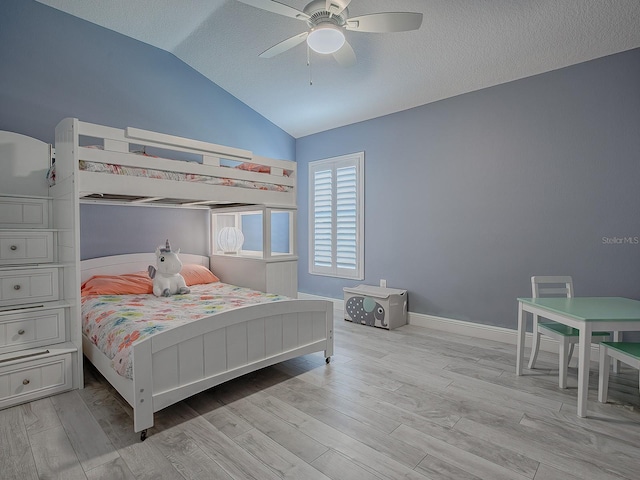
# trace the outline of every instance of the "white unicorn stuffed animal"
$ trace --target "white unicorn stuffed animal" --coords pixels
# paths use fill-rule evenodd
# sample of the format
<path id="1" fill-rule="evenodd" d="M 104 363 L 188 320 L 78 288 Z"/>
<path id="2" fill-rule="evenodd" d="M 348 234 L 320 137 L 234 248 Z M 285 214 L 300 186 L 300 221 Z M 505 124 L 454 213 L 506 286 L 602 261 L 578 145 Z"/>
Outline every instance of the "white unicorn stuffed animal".
<path id="1" fill-rule="evenodd" d="M 179 249 L 175 252 L 171 250 L 169 241 L 167 238 L 165 247 L 158 247 L 155 252 L 157 259 L 157 268 L 152 266 L 148 267 L 149 276 L 153 279 L 153 294 L 158 297 L 162 296 L 167 297 L 173 294 L 186 294 L 191 291 L 186 285 L 185 281 L 180 272 L 182 268 L 182 263 L 178 257 Z"/>

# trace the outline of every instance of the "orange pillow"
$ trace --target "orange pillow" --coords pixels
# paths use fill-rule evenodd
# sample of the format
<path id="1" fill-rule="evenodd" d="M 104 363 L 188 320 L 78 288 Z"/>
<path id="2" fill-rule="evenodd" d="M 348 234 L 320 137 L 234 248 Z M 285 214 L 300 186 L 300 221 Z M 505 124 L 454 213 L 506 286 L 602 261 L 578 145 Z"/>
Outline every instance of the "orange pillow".
<path id="1" fill-rule="evenodd" d="M 185 264 L 180 272 L 185 280 L 187 286 L 219 282 L 219 278 L 214 275 L 211 271 L 202 265 L 194 264 Z"/>
<path id="2" fill-rule="evenodd" d="M 153 293 L 153 282 L 146 271 L 117 275 L 95 275 L 83 283 L 81 287 L 81 295 L 115 295 L 138 294 L 149 294 Z M 183 265 L 181 272 L 188 286 L 202 284 L 218 282 L 219 280 L 212 272 L 202 265 L 194 264 Z"/>
<path id="3" fill-rule="evenodd" d="M 271 168 L 268 166 L 252 163 L 248 162 L 244 162 L 237 166 L 236 168 L 242 170 L 250 171 L 254 172 L 265 173 L 269 174 L 271 172 Z"/>
<path id="4" fill-rule="evenodd" d="M 239 165 L 235 168 L 248 171 L 271 174 L 271 167 L 264 165 L 257 164 L 248 162 L 244 162 Z M 283 175 L 287 177 L 291 176 L 291 170 L 283 169 Z"/>
<path id="5" fill-rule="evenodd" d="M 97 275 L 92 277 L 83 283 L 81 287 L 81 296 L 92 295 L 113 295 L 136 294 L 151 294 L 153 289 L 151 279 L 146 271 L 119 275 Z"/>

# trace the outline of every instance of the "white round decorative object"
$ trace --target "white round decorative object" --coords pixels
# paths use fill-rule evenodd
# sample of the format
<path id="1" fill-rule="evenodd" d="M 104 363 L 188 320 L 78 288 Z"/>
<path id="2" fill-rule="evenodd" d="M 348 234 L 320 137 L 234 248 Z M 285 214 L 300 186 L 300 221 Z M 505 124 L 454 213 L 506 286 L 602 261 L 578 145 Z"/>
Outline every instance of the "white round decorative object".
<path id="1" fill-rule="evenodd" d="M 223 227 L 218 234 L 217 239 L 218 247 L 226 254 L 236 254 L 240 251 L 244 241 L 244 236 L 241 230 L 236 227 Z"/>
<path id="2" fill-rule="evenodd" d="M 322 24 L 312 29 L 307 38 L 307 43 L 310 48 L 316 52 L 322 54 L 332 54 L 339 50 L 345 44 L 345 37 L 341 29 L 331 24 Z"/>

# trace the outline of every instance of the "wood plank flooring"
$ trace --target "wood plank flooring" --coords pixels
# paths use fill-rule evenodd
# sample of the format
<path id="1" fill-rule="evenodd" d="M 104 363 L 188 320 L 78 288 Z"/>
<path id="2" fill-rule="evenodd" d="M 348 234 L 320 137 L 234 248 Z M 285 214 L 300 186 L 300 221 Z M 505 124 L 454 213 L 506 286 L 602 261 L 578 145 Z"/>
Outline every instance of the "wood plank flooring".
<path id="1" fill-rule="evenodd" d="M 597 365 L 592 365 L 587 419 L 576 417 L 577 380 L 575 367 L 570 369 L 568 390 L 557 389 L 557 356 L 540 351 L 539 368 L 521 377 L 515 377 L 515 346 L 410 326 L 389 331 L 351 324 L 335 316 L 335 355 L 328 367 L 320 353 L 297 358 L 229 382 L 157 413 L 154 427 L 144 443 L 132 429 L 132 409 L 87 362 L 85 388 L 0 411 L 0 476 L 3 480 L 18 479 L 257 479 L 335 480 L 394 479 L 519 480 L 638 479 L 640 468 L 640 400 L 637 371 L 623 366 L 620 375 L 611 374 L 610 404 L 597 404 Z"/>

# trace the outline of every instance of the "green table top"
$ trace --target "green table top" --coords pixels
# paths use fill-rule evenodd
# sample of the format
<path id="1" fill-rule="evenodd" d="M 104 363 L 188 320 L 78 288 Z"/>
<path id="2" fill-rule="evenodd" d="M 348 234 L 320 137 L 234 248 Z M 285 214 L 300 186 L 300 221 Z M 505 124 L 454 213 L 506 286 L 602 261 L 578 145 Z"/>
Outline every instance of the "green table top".
<path id="1" fill-rule="evenodd" d="M 604 322 L 609 321 L 613 322 L 618 321 L 640 321 L 640 301 L 621 297 L 575 297 L 573 298 L 518 298 L 518 301 L 526 304 L 538 306 L 559 314 L 570 316 L 578 320 Z"/>
<path id="2" fill-rule="evenodd" d="M 640 343 L 628 342 L 602 342 L 602 344 L 606 344 L 610 348 L 626 354 L 634 357 L 640 360 Z"/>

